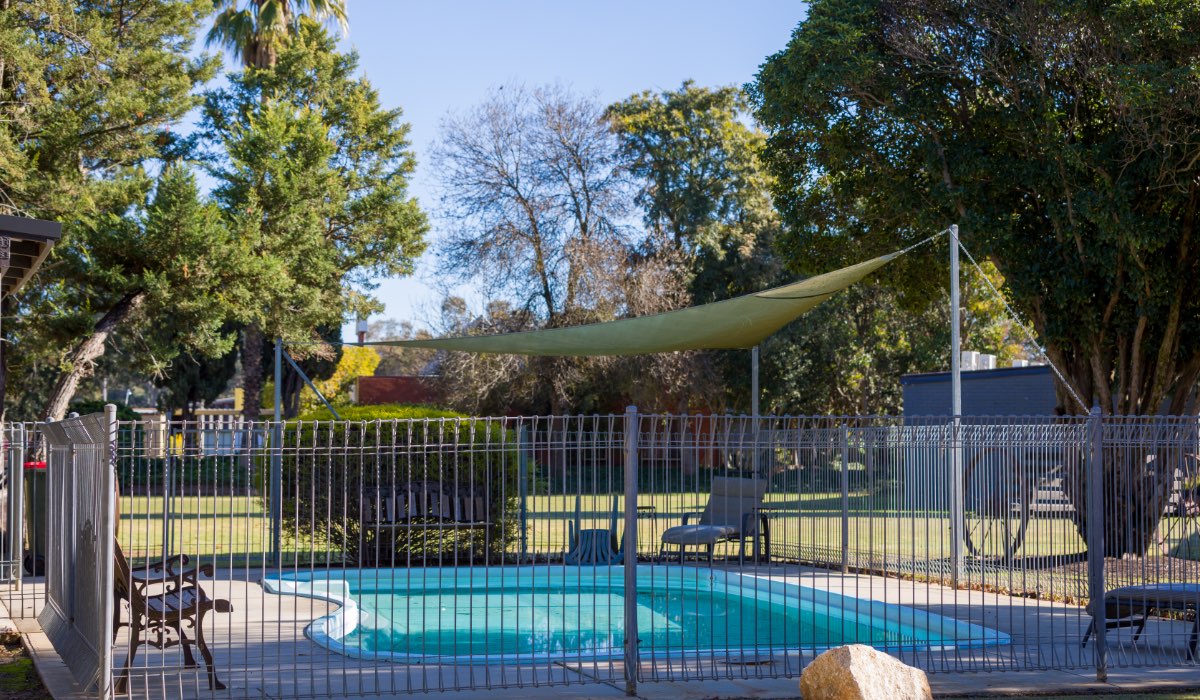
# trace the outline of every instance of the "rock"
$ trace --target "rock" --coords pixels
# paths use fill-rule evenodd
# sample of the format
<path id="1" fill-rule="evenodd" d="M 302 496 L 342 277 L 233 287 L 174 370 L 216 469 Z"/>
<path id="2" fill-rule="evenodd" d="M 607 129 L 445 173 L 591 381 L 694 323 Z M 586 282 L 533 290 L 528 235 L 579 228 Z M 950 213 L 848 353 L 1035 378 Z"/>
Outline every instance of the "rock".
<path id="1" fill-rule="evenodd" d="M 922 670 L 911 667 L 869 646 L 854 644 L 829 650 L 819 655 L 803 672 L 800 679 L 800 693 L 803 700 L 932 700 L 932 694 L 926 675 Z"/>

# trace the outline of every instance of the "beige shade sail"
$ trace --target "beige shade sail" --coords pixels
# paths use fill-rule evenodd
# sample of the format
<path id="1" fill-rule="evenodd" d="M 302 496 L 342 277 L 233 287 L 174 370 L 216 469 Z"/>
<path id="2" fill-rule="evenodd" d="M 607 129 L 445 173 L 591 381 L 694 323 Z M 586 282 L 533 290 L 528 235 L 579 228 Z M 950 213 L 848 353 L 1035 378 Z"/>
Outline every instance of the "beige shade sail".
<path id="1" fill-rule="evenodd" d="M 438 349 L 468 352 L 546 356 L 618 356 L 704 349 L 749 349 L 838 292 L 858 282 L 905 251 L 893 253 L 791 284 L 726 300 L 659 314 L 577 326 L 492 335 L 397 341 L 380 341 L 365 343 L 372 345 Z"/>

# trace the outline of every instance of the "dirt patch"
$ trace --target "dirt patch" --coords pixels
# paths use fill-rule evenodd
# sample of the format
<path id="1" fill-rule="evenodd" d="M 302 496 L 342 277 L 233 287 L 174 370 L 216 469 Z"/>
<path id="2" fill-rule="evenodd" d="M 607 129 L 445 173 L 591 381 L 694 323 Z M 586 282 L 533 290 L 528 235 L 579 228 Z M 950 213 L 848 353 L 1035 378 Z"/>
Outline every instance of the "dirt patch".
<path id="1" fill-rule="evenodd" d="M 15 635 L 0 637 L 0 696 L 6 700 L 51 700 L 51 696 L 42 684 L 31 659 L 22 647 L 19 637 Z"/>

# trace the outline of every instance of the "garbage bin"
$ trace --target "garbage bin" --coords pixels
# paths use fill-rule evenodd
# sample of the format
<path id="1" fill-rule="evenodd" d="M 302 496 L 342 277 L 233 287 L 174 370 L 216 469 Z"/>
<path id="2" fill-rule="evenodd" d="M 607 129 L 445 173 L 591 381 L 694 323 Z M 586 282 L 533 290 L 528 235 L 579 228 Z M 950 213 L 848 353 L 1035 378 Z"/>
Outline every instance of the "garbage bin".
<path id="1" fill-rule="evenodd" d="M 26 538 L 26 551 L 24 559 L 24 568 L 27 573 L 34 576 L 41 576 L 45 574 L 45 567 L 48 533 L 48 474 L 45 461 L 24 462 L 24 499 Z"/>

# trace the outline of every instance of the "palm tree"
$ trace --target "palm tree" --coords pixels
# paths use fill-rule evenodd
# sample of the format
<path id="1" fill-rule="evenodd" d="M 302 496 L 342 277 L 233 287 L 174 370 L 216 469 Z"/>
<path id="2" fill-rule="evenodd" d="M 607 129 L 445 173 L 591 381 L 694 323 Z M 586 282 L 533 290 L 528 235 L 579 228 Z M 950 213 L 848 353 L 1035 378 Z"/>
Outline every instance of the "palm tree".
<path id="1" fill-rule="evenodd" d="M 301 22 L 308 20 L 323 23 L 335 23 L 344 34 L 347 30 L 346 0 L 244 0 L 216 0 L 217 13 L 206 39 L 207 46 L 218 45 L 240 55 L 244 66 L 263 69 L 273 67 L 277 59 L 278 52 L 297 32 Z"/>

